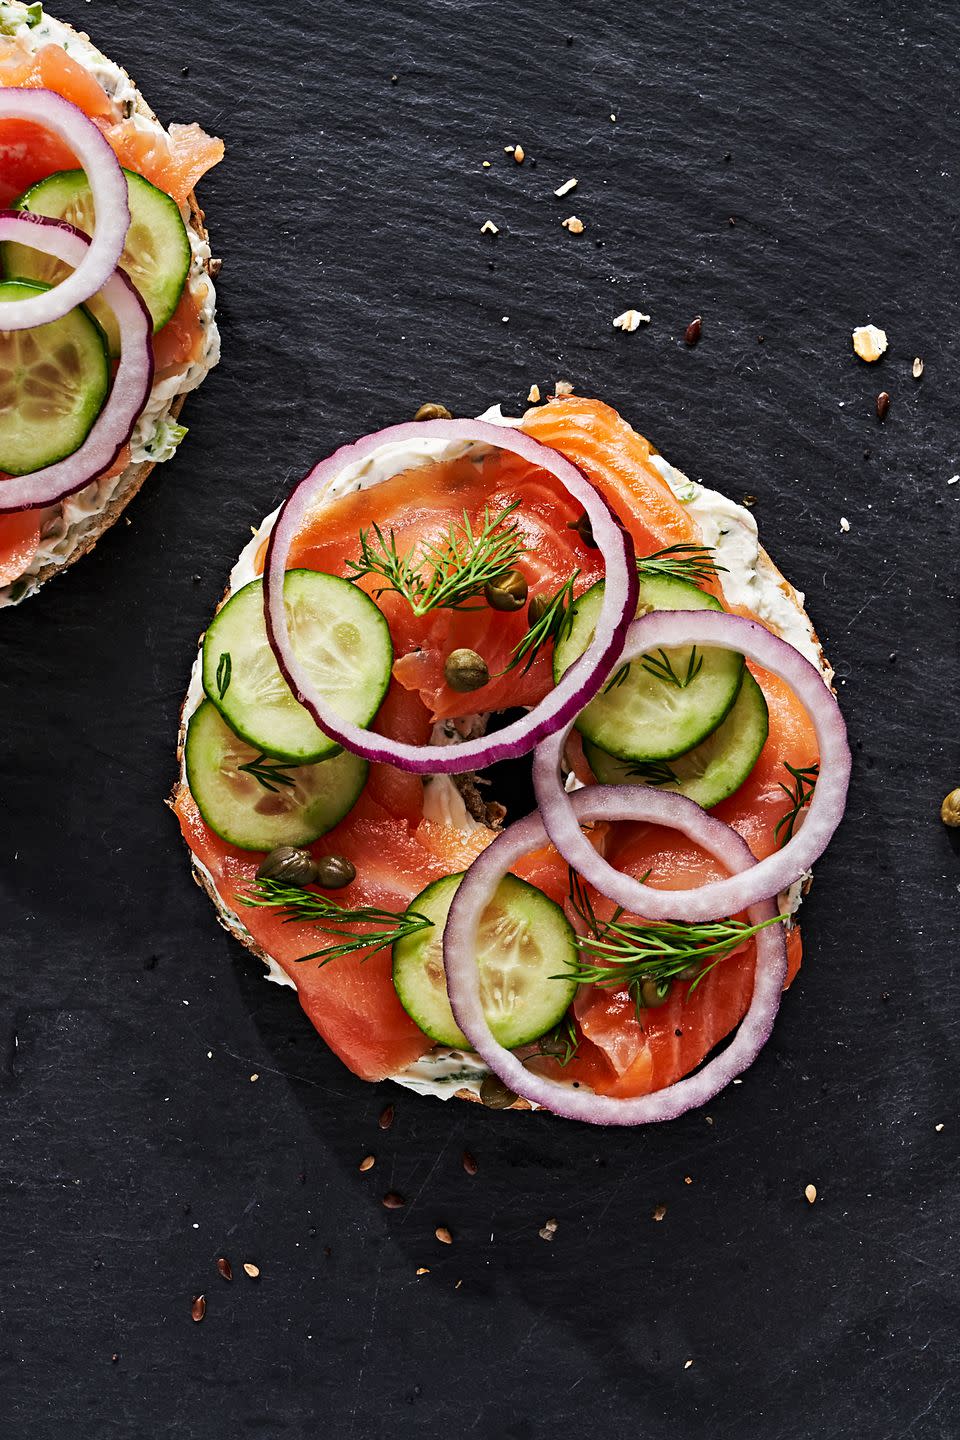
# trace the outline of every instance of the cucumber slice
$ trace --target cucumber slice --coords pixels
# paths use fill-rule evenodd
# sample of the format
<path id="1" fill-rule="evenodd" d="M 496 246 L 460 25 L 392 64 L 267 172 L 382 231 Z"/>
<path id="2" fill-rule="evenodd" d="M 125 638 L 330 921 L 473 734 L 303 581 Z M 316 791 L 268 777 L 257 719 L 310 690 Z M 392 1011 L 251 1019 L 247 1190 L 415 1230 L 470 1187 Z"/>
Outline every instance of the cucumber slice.
<path id="1" fill-rule="evenodd" d="M 154 331 L 160 330 L 176 311 L 189 271 L 192 256 L 188 234 L 176 201 L 138 174 L 124 169 L 127 180 L 131 222 L 119 264 L 136 287 L 152 315 Z M 91 235 L 95 221 L 92 199 L 86 176 L 82 170 L 60 171 L 38 182 L 20 197 L 15 208 L 66 221 Z M 5 242 L 1 248 L 5 276 L 55 284 L 69 272 L 69 268 L 59 261 L 15 242 Z M 119 331 L 112 310 L 95 296 L 88 305 L 108 337 L 111 357 L 120 354 Z"/>
<path id="2" fill-rule="evenodd" d="M 629 761 L 648 761 L 674 758 L 694 748 L 721 723 L 733 705 L 742 680 L 744 665 L 743 656 L 716 648 L 676 647 L 637 659 L 614 675 L 605 689 L 581 713 L 575 724 L 583 736 L 608 754 Z M 720 602 L 688 581 L 673 577 L 641 578 L 637 615 L 654 610 L 722 609 Z M 570 632 L 554 648 L 554 677 L 556 681 L 586 649 L 592 639 L 603 598 L 603 582 L 596 584 L 575 602 Z"/>
<path id="3" fill-rule="evenodd" d="M 729 714 L 713 733 L 692 750 L 674 759 L 643 763 L 623 761 L 607 754 L 589 741 L 584 741 L 584 753 L 597 780 L 605 784 L 646 784 L 685 795 L 707 809 L 717 805 L 740 787 L 756 763 L 768 735 L 768 711 L 762 690 L 749 671 L 745 670 L 740 690 Z"/>
<path id="4" fill-rule="evenodd" d="M 509 874 L 501 882 L 480 926 L 478 956 L 484 1012 L 494 1034 L 504 1047 L 515 1048 L 539 1038 L 561 1020 L 573 999 L 577 982 L 561 978 L 565 964 L 577 961 L 574 933 L 561 908 L 535 887 Z M 455 1022 L 447 996 L 442 958 L 442 936 L 449 908 L 463 873 L 432 882 L 412 902 L 408 909 L 433 921 L 433 928 L 422 930 L 397 942 L 393 948 L 393 981 L 401 1004 L 418 1026 L 438 1044 L 469 1048 L 469 1043 Z"/>
<path id="5" fill-rule="evenodd" d="M 110 386 L 110 367 L 103 332 L 83 307 L 76 307 L 59 320 L 25 330 L 2 331 L 2 303 L 50 287 L 17 281 L 0 282 L 0 471 L 13 475 L 25 475 L 68 457 L 82 445 L 105 403 Z"/>
<path id="6" fill-rule="evenodd" d="M 333 828 L 353 808 L 366 782 L 367 762 L 345 751 L 319 764 L 291 767 L 276 764 L 235 736 L 209 701 L 203 701 L 189 721 L 185 747 L 187 781 L 204 821 L 225 840 L 242 849 L 267 852 L 280 845 L 306 846 Z"/>
<path id="7" fill-rule="evenodd" d="M 203 648 L 203 688 L 237 736 L 269 755 L 296 763 L 316 762 L 336 753 L 340 747 L 319 729 L 308 712 L 295 698 L 280 671 L 266 635 L 261 579 L 244 586 L 221 608 L 205 636 Z M 372 722 L 389 685 L 393 660 L 392 642 L 386 619 L 370 597 L 350 582 L 324 573 L 302 569 L 286 572 L 284 591 L 293 641 L 299 659 L 309 668 L 319 689 L 343 717 L 362 727 Z"/>

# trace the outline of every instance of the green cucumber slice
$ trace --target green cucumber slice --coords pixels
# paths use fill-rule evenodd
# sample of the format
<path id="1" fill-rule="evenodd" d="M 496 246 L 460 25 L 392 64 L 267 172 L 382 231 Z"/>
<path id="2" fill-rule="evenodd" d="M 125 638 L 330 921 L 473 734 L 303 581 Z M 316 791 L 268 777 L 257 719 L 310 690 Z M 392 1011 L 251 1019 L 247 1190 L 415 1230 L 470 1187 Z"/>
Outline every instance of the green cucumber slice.
<path id="1" fill-rule="evenodd" d="M 496 1039 L 511 1049 L 529 1043 L 553 1028 L 566 1013 L 577 987 L 575 981 L 555 978 L 577 961 L 574 933 L 561 908 L 532 885 L 509 874 L 501 882 L 481 922 L 477 959 L 485 1014 Z M 405 937 L 393 946 L 393 981 L 402 1006 L 424 1033 L 441 1045 L 469 1048 L 469 1043 L 455 1022 L 447 996 L 442 958 L 442 936 L 449 908 L 462 877 L 462 872 L 431 883 L 412 901 L 409 910 L 432 920 L 434 926 Z"/>
<path id="2" fill-rule="evenodd" d="M 169 321 L 178 305 L 190 268 L 192 247 L 177 202 L 135 172 L 123 170 L 127 180 L 131 222 L 119 265 L 133 282 L 152 315 L 154 331 L 158 331 Z M 20 197 L 15 208 L 66 221 L 91 235 L 95 221 L 92 196 L 83 170 L 60 171 L 38 182 Z M 5 242 L 1 248 L 4 275 L 55 284 L 70 271 L 61 261 L 14 242 Z M 119 331 L 111 308 L 94 296 L 88 305 L 108 337 L 111 357 L 120 354 Z"/>
<path id="3" fill-rule="evenodd" d="M 190 719 L 184 752 L 188 785 L 205 822 L 226 841 L 242 849 L 267 852 L 279 845 L 306 846 L 333 828 L 353 808 L 366 782 L 368 766 L 362 759 L 345 751 L 321 763 L 302 766 L 284 766 L 272 761 L 234 735 L 211 703 L 204 700 Z"/>
<path id="4" fill-rule="evenodd" d="M 626 762 L 607 754 L 589 741 L 584 740 L 584 753 L 597 780 L 605 784 L 646 784 L 685 795 L 709 810 L 736 791 L 749 775 L 757 761 L 768 734 L 768 711 L 762 690 L 749 671 L 745 670 L 741 687 L 733 707 L 716 730 L 691 751 L 674 759 L 649 762 Z"/>
<path id="5" fill-rule="evenodd" d="M 261 579 L 244 586 L 220 609 L 206 634 L 203 647 L 203 688 L 236 734 L 268 755 L 296 763 L 316 762 L 338 752 L 339 746 L 319 729 L 308 712 L 295 698 L 280 671 L 266 635 Z M 344 718 L 364 727 L 373 720 L 390 683 L 394 649 L 386 620 L 370 596 L 348 581 L 321 572 L 299 569 L 286 572 L 284 591 L 293 642 L 298 658 L 310 671 L 318 688 Z"/>
<path id="6" fill-rule="evenodd" d="M 582 711 L 575 724 L 583 736 L 608 754 L 630 761 L 648 761 L 674 758 L 694 748 L 721 723 L 733 705 L 743 677 L 743 656 L 716 648 L 676 647 L 637 659 L 612 677 L 605 690 Z M 723 609 L 719 601 L 690 582 L 674 577 L 654 577 L 640 580 L 637 615 L 659 610 Z M 557 682 L 570 665 L 586 650 L 592 638 L 603 597 L 603 582 L 596 584 L 575 602 L 570 631 L 554 648 L 554 677 Z"/>
<path id="7" fill-rule="evenodd" d="M 58 320 L 25 330 L 9 331 L 2 330 L 2 303 L 50 287 L 17 281 L 0 282 L 0 471 L 13 475 L 25 475 L 59 461 L 74 453 L 84 442 L 105 403 L 110 386 L 110 367 L 103 332 L 83 307 L 77 307 Z"/>

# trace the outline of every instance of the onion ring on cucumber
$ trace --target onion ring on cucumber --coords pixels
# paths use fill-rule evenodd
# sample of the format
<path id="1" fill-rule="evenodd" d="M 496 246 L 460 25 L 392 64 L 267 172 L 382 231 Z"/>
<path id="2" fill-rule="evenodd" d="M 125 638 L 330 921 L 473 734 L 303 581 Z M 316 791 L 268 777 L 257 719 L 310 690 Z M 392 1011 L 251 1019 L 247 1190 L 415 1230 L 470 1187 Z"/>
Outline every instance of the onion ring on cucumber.
<path id="1" fill-rule="evenodd" d="M 309 472 L 285 501 L 271 533 L 264 572 L 264 605 L 267 633 L 280 669 L 293 692 L 324 733 L 358 755 L 417 774 L 449 774 L 465 772 L 529 753 L 543 738 L 569 724 L 599 690 L 622 645 L 637 604 L 638 582 L 633 542 L 604 498 L 570 460 L 519 430 L 480 420 L 436 420 L 395 425 L 339 449 Z M 605 563 L 605 597 L 590 646 L 545 699 L 522 718 L 489 737 L 482 737 L 447 747 L 411 745 L 374 734 L 342 719 L 317 689 L 305 667 L 298 662 L 291 639 L 283 597 L 283 582 L 291 546 L 309 515 L 315 500 L 338 473 L 389 443 L 421 442 L 428 436 L 447 443 L 455 455 L 477 444 L 515 454 L 553 475 L 584 508 Z"/>
<path id="2" fill-rule="evenodd" d="M 28 474 L 0 479 L 0 513 L 46 506 L 84 487 L 110 467 L 129 438 L 147 400 L 153 377 L 152 319 L 133 284 L 121 270 L 115 269 L 98 292 L 116 315 L 121 337 L 121 356 L 106 403 L 80 448 L 64 459 Z M 9 240 L 37 249 L 79 269 L 92 244 L 87 236 L 67 223 L 17 211 L 0 211 L 0 242 Z M 6 329 L 6 307 L 20 302 L 4 302 L 0 307 L 0 328 Z"/>
<path id="3" fill-rule="evenodd" d="M 4 330 L 24 329 L 57 320 L 104 288 L 119 263 L 130 222 L 127 182 L 115 153 L 96 125 L 75 105 L 49 90 L 0 89 L 0 120 L 13 119 L 34 123 L 55 134 L 71 149 L 87 176 L 97 218 L 88 249 L 73 263 L 73 273 L 51 289 L 30 298 L 7 302 L 3 310 Z"/>
<path id="4" fill-rule="evenodd" d="M 692 889 L 661 891 L 615 869 L 593 849 L 580 829 L 577 809 L 563 788 L 560 769 L 569 724 L 539 745 L 532 765 L 535 790 L 547 835 L 559 852 L 595 889 L 620 905 L 651 920 L 674 919 L 695 923 L 721 919 L 776 895 L 801 878 L 823 852 L 842 818 L 852 764 L 845 726 L 838 704 L 817 669 L 791 646 L 758 623 L 736 615 L 710 611 L 658 611 L 639 618 L 630 627 L 619 664 L 627 663 L 658 647 L 699 645 L 736 651 L 786 681 L 806 708 L 818 739 L 820 768 L 812 800 L 793 836 L 786 845 L 745 872 Z M 697 821 L 677 822 L 677 827 L 695 841 Z"/>
<path id="5" fill-rule="evenodd" d="M 605 1096 L 530 1072 L 519 1058 L 496 1041 L 489 1027 L 481 1000 L 477 959 L 478 928 L 484 912 L 500 881 L 521 856 L 543 845 L 548 838 L 542 815 L 534 812 L 501 833 L 469 867 L 454 896 L 442 939 L 447 991 L 454 1017 L 475 1051 L 512 1092 L 556 1114 L 594 1124 L 636 1125 L 673 1119 L 711 1099 L 754 1060 L 771 1033 L 787 971 L 787 955 L 782 923 L 768 925 L 756 935 L 756 962 L 751 1003 L 731 1043 L 700 1070 L 659 1091 L 630 1099 Z M 597 786 L 580 790 L 567 801 L 575 822 L 630 820 L 657 823 L 681 830 L 722 863 L 736 879 L 754 874 L 760 867 L 745 841 L 732 828 L 684 797 L 641 787 Z M 747 908 L 751 926 L 771 920 L 777 913 L 773 900 L 765 899 Z"/>

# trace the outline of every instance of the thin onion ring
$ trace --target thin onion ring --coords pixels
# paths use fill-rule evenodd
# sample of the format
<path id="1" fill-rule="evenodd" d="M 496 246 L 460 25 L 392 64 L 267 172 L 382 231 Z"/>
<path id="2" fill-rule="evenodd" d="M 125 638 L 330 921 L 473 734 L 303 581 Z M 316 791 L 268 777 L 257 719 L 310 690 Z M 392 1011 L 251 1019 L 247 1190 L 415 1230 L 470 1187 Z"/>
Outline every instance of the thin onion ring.
<path id="1" fill-rule="evenodd" d="M 782 924 L 769 925 L 755 936 L 757 952 L 751 1003 L 732 1042 L 700 1070 L 659 1091 L 630 1099 L 604 1096 L 530 1072 L 516 1056 L 497 1042 L 489 1028 L 481 1001 L 476 951 L 479 922 L 501 879 L 521 856 L 541 846 L 548 837 L 540 814 L 534 812 L 503 831 L 469 867 L 455 894 L 444 931 L 443 952 L 448 996 L 455 1019 L 475 1051 L 511 1091 L 533 1103 L 565 1117 L 595 1124 L 637 1125 L 672 1119 L 712 1098 L 752 1062 L 770 1035 L 787 973 L 787 953 Z M 632 786 L 591 787 L 581 790 L 569 799 L 576 822 L 636 820 L 671 826 L 690 836 L 734 874 L 751 873 L 758 863 L 744 840 L 731 828 L 683 796 Z M 759 925 L 777 914 L 773 900 L 763 900 L 748 908 L 750 924 Z"/>
<path id="2" fill-rule="evenodd" d="M 533 768 L 534 788 L 547 832 L 555 847 L 598 891 L 628 909 L 654 920 L 669 918 L 705 922 L 734 914 L 779 893 L 801 878 L 826 847 L 843 815 L 851 768 L 851 756 L 840 709 L 818 670 L 790 645 L 758 623 L 739 616 L 713 611 L 654 611 L 632 622 L 618 666 L 658 647 L 696 644 L 739 652 L 784 680 L 807 708 L 819 745 L 820 769 L 813 797 L 801 824 L 784 847 L 757 863 L 748 873 L 684 890 L 661 891 L 615 869 L 593 849 L 580 830 L 576 812 L 559 779 L 563 750 L 571 725 L 549 737 L 535 752 Z"/>
<path id="3" fill-rule="evenodd" d="M 4 303 L 4 330 L 20 330 L 55 321 L 102 289 L 118 265 L 130 223 L 127 181 L 113 150 L 98 128 L 78 107 L 50 90 L 0 89 L 0 120 L 17 119 L 37 124 L 57 135 L 73 152 L 87 177 L 93 199 L 96 221 L 90 244 L 70 275 L 49 290 L 29 298 Z"/>
<path id="4" fill-rule="evenodd" d="M 540 740 L 571 720 L 598 693 L 607 669 L 619 652 L 636 605 L 638 584 L 633 543 L 605 499 L 569 460 L 521 431 L 478 420 L 437 420 L 396 425 L 341 448 L 311 470 L 288 497 L 271 532 L 263 577 L 264 607 L 267 633 L 278 664 L 293 693 L 325 733 L 356 754 L 418 774 L 460 773 L 528 753 Z M 423 439 L 428 436 L 466 447 L 478 443 L 513 453 L 552 474 L 583 507 L 591 523 L 594 539 L 604 556 L 606 573 L 604 601 L 591 645 L 545 700 L 523 717 L 494 734 L 447 747 L 410 745 L 371 733 L 342 719 L 317 690 L 293 650 L 283 598 L 283 581 L 291 545 L 304 524 L 316 497 L 344 467 L 365 459 L 383 445 Z"/>

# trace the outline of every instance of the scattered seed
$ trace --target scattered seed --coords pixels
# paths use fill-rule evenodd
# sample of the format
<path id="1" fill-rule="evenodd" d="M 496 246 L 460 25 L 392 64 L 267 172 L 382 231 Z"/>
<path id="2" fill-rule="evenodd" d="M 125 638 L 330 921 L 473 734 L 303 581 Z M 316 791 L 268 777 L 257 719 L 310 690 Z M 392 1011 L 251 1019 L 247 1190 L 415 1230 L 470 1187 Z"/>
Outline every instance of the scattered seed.
<path id="1" fill-rule="evenodd" d="M 878 394 L 876 401 L 876 410 L 878 418 L 881 422 L 885 420 L 887 414 L 890 406 L 890 396 L 888 392 L 883 391 Z"/>
<path id="2" fill-rule="evenodd" d="M 944 824 L 952 828 L 960 827 L 960 788 L 950 791 L 942 802 L 940 813 L 941 818 Z"/>
<path id="3" fill-rule="evenodd" d="M 416 1275 L 419 1276 L 425 1275 L 430 1273 L 429 1267 L 418 1267 L 416 1271 Z"/>
<path id="4" fill-rule="evenodd" d="M 858 357 L 869 363 L 877 361 L 887 349 L 888 343 L 886 333 L 881 329 L 871 324 L 854 328 L 851 338 L 854 350 Z"/>
<path id="5" fill-rule="evenodd" d="M 944 1128 L 944 1123 L 940 1122 L 935 1127 L 935 1131 L 938 1133 L 942 1132 Z"/>
<path id="6" fill-rule="evenodd" d="M 232 1267 L 230 1261 L 225 1257 L 222 1256 L 217 1259 L 216 1263 L 218 1271 L 222 1278 L 227 1281 L 232 1281 L 233 1277 Z"/>
<path id="7" fill-rule="evenodd" d="M 492 220 L 488 219 L 481 225 L 480 230 L 482 234 L 488 234 L 495 235 L 499 233 L 499 228 Z"/>
<path id="8" fill-rule="evenodd" d="M 250 1262 L 244 1262 L 243 1269 L 246 1275 L 252 1279 L 257 1279 L 260 1275 L 260 1270 L 258 1266 Z"/>
<path id="9" fill-rule="evenodd" d="M 515 161 L 518 165 L 523 163 L 525 157 L 525 153 L 522 146 L 520 144 L 516 144 L 513 149 L 512 153 Z"/>
<path id="10" fill-rule="evenodd" d="M 922 376 L 924 369 L 924 362 L 919 356 L 914 358 L 912 365 L 912 374 L 914 379 L 918 379 Z"/>
<path id="11" fill-rule="evenodd" d="M 585 227 L 583 221 L 575 215 L 571 215 L 561 222 L 562 226 L 567 229 L 570 233 L 577 234 L 583 233 Z"/>
<path id="12" fill-rule="evenodd" d="M 456 1281 L 454 1287 L 455 1290 L 459 1290 L 463 1284 L 462 1279 Z"/>
<path id="13" fill-rule="evenodd" d="M 658 1204 L 652 1212 L 652 1219 L 656 1222 L 662 1222 L 666 1216 L 667 1210 L 666 1206 L 663 1204 Z"/>
<path id="14" fill-rule="evenodd" d="M 557 188 L 554 192 L 556 197 L 561 198 L 565 196 L 577 186 L 578 182 L 576 178 L 571 178 L 566 181 Z"/>
<path id="15" fill-rule="evenodd" d="M 574 394 L 574 386 L 569 380 L 556 380 L 554 387 L 554 395 L 557 397 L 566 397 Z"/>
<path id="16" fill-rule="evenodd" d="M 623 312 L 612 320 L 613 327 L 631 333 L 637 330 L 641 324 L 649 324 L 652 317 L 632 308 Z"/>
<path id="17" fill-rule="evenodd" d="M 476 1176 L 479 1167 L 476 1159 L 471 1152 L 464 1150 L 462 1157 L 462 1162 L 463 1168 L 469 1176 Z"/>
<path id="18" fill-rule="evenodd" d="M 811 1183 L 806 1185 L 804 1192 L 805 1197 L 809 1204 L 813 1205 L 817 1198 L 817 1190 L 815 1185 Z"/>
<path id="19" fill-rule="evenodd" d="M 617 117 L 615 113 L 611 113 L 609 117 L 611 122 L 616 123 Z"/>
<path id="20" fill-rule="evenodd" d="M 491 168 L 491 162 L 485 159 L 482 163 L 482 168 Z"/>
<path id="21" fill-rule="evenodd" d="M 540 390 L 538 385 L 534 383 L 531 386 L 527 398 L 528 403 L 536 404 L 540 402 L 541 396 Z"/>
<path id="22" fill-rule="evenodd" d="M 686 328 L 684 336 L 685 342 L 689 347 L 693 347 L 698 343 L 701 336 L 702 328 L 702 317 L 697 315 Z"/>
<path id="23" fill-rule="evenodd" d="M 381 1130 L 389 1130 L 393 1123 L 395 1114 L 395 1106 L 391 1103 L 386 1106 L 380 1114 L 378 1123 Z"/>
<path id="24" fill-rule="evenodd" d="M 389 1191 L 383 1196 L 382 1203 L 385 1209 L 397 1209 L 402 1208 L 405 1204 L 405 1200 L 403 1196 L 397 1192 L 393 1191 Z"/>
<path id="25" fill-rule="evenodd" d="M 111 1360 L 114 1364 L 118 1362 L 120 1357 L 118 1353 L 113 1353 L 111 1356 Z"/>
<path id="26" fill-rule="evenodd" d="M 552 1241 L 555 1234 L 558 1228 L 558 1221 L 554 1218 L 549 1218 L 538 1232 L 540 1238 L 546 1241 Z"/>
<path id="27" fill-rule="evenodd" d="M 395 86 L 398 82 L 398 77 L 395 73 L 390 76 L 390 83 Z"/>
<path id="28" fill-rule="evenodd" d="M 742 497 L 742 502 L 745 507 L 752 508 L 757 502 L 757 496 L 753 494 L 747 494 Z"/>
<path id="29" fill-rule="evenodd" d="M 258 1081 L 260 1077 L 258 1072 L 255 1072 L 250 1075 L 250 1082 L 254 1083 Z"/>
<path id="30" fill-rule="evenodd" d="M 960 483 L 960 474 L 956 474 L 947 479 L 947 484 L 950 485 Z"/>
<path id="31" fill-rule="evenodd" d="M 191 1307 L 191 1318 L 196 1323 L 200 1323 L 204 1318 L 206 1310 L 206 1303 L 204 1295 L 201 1294 L 193 1299 Z"/>
<path id="32" fill-rule="evenodd" d="M 692 1185 L 693 1181 L 691 1176 L 688 1175 L 684 1177 L 684 1183 L 688 1185 Z"/>
<path id="33" fill-rule="evenodd" d="M 449 1229 L 444 1226 L 438 1226 L 435 1231 L 436 1240 L 445 1245 L 452 1245 L 453 1241 L 453 1237 Z"/>
<path id="34" fill-rule="evenodd" d="M 845 517 L 841 516 L 840 519 L 839 524 L 841 532 L 846 533 L 850 532 L 850 521 Z"/>
<path id="35" fill-rule="evenodd" d="M 367 1154 L 361 1161 L 358 1168 L 360 1172 L 366 1172 L 373 1168 L 375 1164 L 375 1157 L 371 1154 Z"/>
<path id="36" fill-rule="evenodd" d="M 416 421 L 426 421 L 436 419 L 452 419 L 452 412 L 445 406 L 436 402 L 426 402 L 417 409 L 413 418 Z M 393 1106 L 388 1107 L 392 1113 Z"/>
<path id="37" fill-rule="evenodd" d="M 694 1363 L 692 1359 L 687 1359 L 684 1363 L 684 1369 L 686 1370 L 692 1367 L 693 1363 Z"/>

